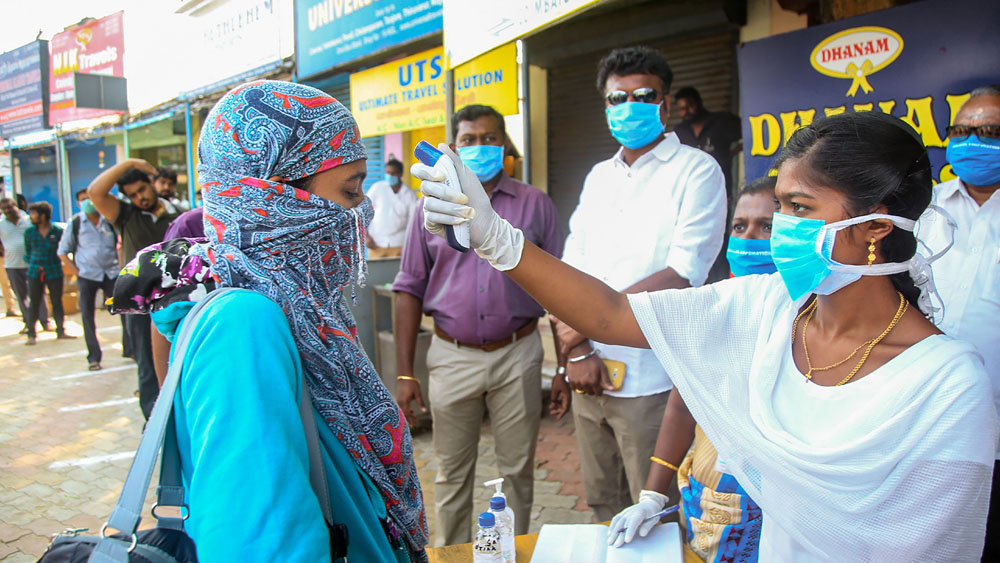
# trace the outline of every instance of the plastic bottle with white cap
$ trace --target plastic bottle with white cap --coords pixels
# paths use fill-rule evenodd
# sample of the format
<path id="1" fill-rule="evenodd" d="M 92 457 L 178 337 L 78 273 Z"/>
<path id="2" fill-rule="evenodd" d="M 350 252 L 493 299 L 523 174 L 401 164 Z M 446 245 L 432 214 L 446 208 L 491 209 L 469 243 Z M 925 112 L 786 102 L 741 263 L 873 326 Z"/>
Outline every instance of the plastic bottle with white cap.
<path id="1" fill-rule="evenodd" d="M 494 496 L 490 500 L 490 512 L 495 514 L 496 526 L 501 538 L 502 548 L 505 563 L 515 563 L 516 555 L 515 556 L 514 523 L 514 514 L 511 508 L 506 504 L 506 497 L 502 490 L 503 478 L 498 478 L 484 483 L 485 487 L 494 486 L 496 488 Z"/>

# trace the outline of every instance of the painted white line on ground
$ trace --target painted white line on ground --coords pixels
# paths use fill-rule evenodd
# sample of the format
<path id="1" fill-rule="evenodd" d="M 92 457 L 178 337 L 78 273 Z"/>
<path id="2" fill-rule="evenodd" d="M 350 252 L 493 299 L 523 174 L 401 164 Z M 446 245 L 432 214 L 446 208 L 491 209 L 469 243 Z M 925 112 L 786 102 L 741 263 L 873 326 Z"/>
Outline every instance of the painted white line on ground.
<path id="1" fill-rule="evenodd" d="M 66 353 L 27 360 L 28 363 L 35 362 L 40 362 L 47 361 L 64 358 L 78 356 L 86 356 L 87 352 L 85 351 L 77 351 L 75 352 L 70 352 Z"/>
<path id="2" fill-rule="evenodd" d="M 138 398 L 134 397 L 127 398 L 111 400 L 98 403 L 78 405 L 59 408 L 59 412 L 70 412 L 104 407 L 120 405 L 134 402 L 138 402 Z"/>
<path id="3" fill-rule="evenodd" d="M 94 371 L 83 371 L 61 376 L 53 377 L 50 379 L 54 381 L 79 378 L 107 373 L 122 371 L 132 369 L 137 369 L 135 364 L 130 365 L 126 365 Z"/>
<path id="4" fill-rule="evenodd" d="M 85 466 L 114 461 L 116 460 L 132 458 L 135 452 L 120 452 L 118 453 L 108 454 L 104 455 L 63 461 L 54 462 L 47 467 L 50 469 L 57 469 L 70 466 Z"/>
<path id="5" fill-rule="evenodd" d="M 119 331 L 123 330 L 120 324 L 116 325 L 100 328 L 95 331 L 97 332 Z"/>

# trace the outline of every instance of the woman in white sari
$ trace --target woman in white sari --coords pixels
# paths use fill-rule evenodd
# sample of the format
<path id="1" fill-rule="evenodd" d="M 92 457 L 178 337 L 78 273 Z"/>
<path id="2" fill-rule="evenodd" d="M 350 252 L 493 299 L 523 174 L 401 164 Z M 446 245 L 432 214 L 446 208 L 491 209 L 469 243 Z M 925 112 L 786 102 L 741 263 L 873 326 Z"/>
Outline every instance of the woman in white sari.
<path id="1" fill-rule="evenodd" d="M 933 290 L 926 258 L 918 254 L 912 225 L 931 200 L 930 163 L 918 136 L 898 119 L 874 112 L 833 116 L 804 127 L 791 138 L 778 161 L 777 195 L 781 211 L 774 216 L 771 244 L 778 275 L 749 275 L 700 288 L 624 295 L 539 250 L 493 211 L 479 184 L 453 154 L 464 194 L 450 195 L 439 172 L 417 164 L 412 171 L 424 181 L 426 227 L 442 235 L 446 225 L 469 224 L 473 248 L 496 268 L 504 271 L 561 320 L 595 341 L 653 349 L 730 471 L 763 511 L 759 561 L 975 561 L 981 554 L 997 431 L 990 385 L 980 359 L 968 344 L 943 335 L 924 315 L 932 313 L 929 295 Z"/>

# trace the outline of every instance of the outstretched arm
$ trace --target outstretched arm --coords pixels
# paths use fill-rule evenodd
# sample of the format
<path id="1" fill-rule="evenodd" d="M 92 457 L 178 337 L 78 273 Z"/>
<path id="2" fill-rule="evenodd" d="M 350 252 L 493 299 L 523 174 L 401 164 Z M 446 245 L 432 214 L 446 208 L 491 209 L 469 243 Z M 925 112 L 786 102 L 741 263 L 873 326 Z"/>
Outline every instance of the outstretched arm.
<path id="1" fill-rule="evenodd" d="M 548 311 L 586 336 L 605 343 L 645 348 L 649 346 L 632 312 L 625 295 L 614 290 L 599 280 L 570 266 L 525 240 L 523 233 L 498 216 L 491 206 L 490 199 L 476 176 L 445 143 L 438 147 L 454 164 L 458 177 L 449 179 L 443 168 L 433 168 L 418 162 L 411 167 L 411 173 L 424 181 L 420 187 L 424 195 L 424 226 L 433 234 L 444 236 L 446 227 L 469 222 L 471 246 L 495 268 L 506 273 Z M 460 186 L 451 186 L 448 182 L 456 183 Z"/>
<path id="2" fill-rule="evenodd" d="M 525 240 L 520 260 L 514 268 L 506 271 L 509 277 L 517 283 L 548 311 L 587 337 L 604 343 L 641 348 L 650 348 L 633 314 L 625 294 L 614 290 L 603 282 L 572 267 L 543 251 Z"/>

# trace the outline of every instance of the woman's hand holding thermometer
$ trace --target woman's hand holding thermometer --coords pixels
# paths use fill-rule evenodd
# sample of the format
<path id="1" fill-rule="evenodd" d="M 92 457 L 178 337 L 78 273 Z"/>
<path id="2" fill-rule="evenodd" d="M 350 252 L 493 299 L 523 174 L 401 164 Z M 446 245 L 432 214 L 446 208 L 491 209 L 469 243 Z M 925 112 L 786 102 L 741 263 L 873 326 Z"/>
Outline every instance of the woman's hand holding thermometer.
<path id="1" fill-rule="evenodd" d="M 463 195 L 458 171 L 452 160 L 443 153 L 425 141 L 420 141 L 414 149 L 414 155 L 419 162 L 431 168 L 439 174 L 433 180 L 447 187 L 449 195 L 453 197 L 456 203 L 463 203 L 458 196 Z M 445 225 L 445 236 L 450 247 L 461 252 L 467 252 L 470 247 L 470 227 L 467 222 L 456 225 Z"/>
<path id="2" fill-rule="evenodd" d="M 419 161 L 411 166 L 411 174 L 422 180 L 421 189 L 424 199 L 425 228 L 433 234 L 447 238 L 450 246 L 459 250 L 473 248 L 479 256 L 489 261 L 494 268 L 504 271 L 514 268 L 520 260 L 524 244 L 523 233 L 497 214 L 492 208 L 491 201 L 477 177 L 446 144 L 442 143 L 435 149 L 425 142 L 420 142 L 415 149 L 415 155 Z M 465 227 L 467 234 L 457 227 Z M 426 164 L 425 159 L 434 163 Z"/>

